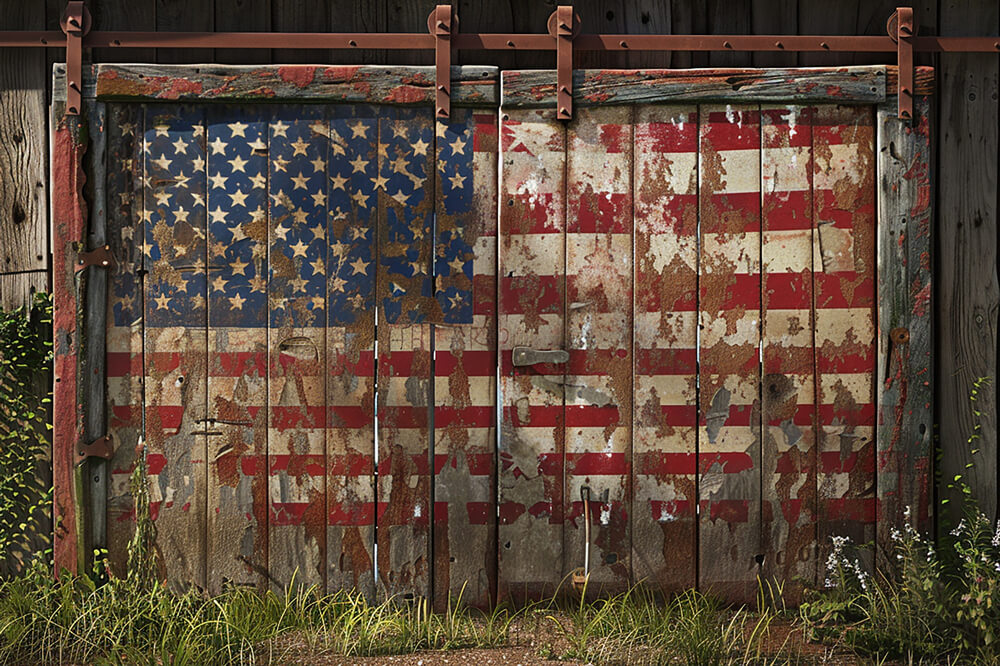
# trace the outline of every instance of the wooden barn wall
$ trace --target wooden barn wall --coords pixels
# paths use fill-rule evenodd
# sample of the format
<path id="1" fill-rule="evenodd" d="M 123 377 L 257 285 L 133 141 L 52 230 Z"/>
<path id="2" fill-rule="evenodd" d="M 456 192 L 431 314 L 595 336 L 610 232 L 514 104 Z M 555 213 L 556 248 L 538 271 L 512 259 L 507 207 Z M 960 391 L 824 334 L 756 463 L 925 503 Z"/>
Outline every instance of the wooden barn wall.
<path id="1" fill-rule="evenodd" d="M 1000 290 L 997 277 L 998 57 L 991 55 L 921 56 L 920 62 L 938 67 L 936 134 L 937 237 L 934 257 L 935 285 L 938 436 L 940 445 L 939 471 L 945 483 L 961 472 L 969 478 L 984 509 L 996 516 L 998 502 L 997 395 L 994 383 L 980 386 L 974 412 L 968 398 L 978 378 L 997 376 L 997 333 Z M 0 307 L 19 305 L 31 292 L 49 288 L 48 264 L 47 99 L 49 65 L 63 56 L 59 50 L 0 49 Z M 580 0 L 574 3 L 586 32 L 627 33 L 884 34 L 886 20 L 898 2 L 891 0 Z M 96 29 L 179 31 L 183 30 L 254 31 L 423 31 L 435 0 L 88 0 Z M 97 51 L 91 55 L 97 61 L 261 63 L 304 62 L 431 64 L 431 53 L 397 52 L 319 52 L 289 48 L 270 51 L 200 50 Z M 583 53 L 578 53 L 578 67 L 690 67 L 777 66 L 891 62 L 884 54 L 684 53 Z M 454 0 L 463 31 L 502 32 L 541 32 L 556 3 L 552 0 Z M 1000 11 L 996 0 L 918 0 L 914 3 L 922 34 L 1000 35 Z M 0 30 L 57 28 L 63 0 L 0 0 Z M 494 64 L 504 68 L 553 67 L 553 53 L 462 53 L 456 57 L 463 64 Z"/>

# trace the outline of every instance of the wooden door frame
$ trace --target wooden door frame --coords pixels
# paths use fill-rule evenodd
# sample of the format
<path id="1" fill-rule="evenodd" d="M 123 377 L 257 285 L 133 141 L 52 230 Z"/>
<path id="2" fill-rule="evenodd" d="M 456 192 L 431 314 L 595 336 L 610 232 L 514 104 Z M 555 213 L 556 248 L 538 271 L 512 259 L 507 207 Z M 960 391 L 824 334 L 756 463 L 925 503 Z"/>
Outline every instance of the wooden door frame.
<path id="1" fill-rule="evenodd" d="M 75 572 L 83 569 L 101 522 L 92 515 L 104 510 L 89 500 L 85 480 L 92 479 L 98 488 L 107 483 L 106 464 L 99 458 L 77 459 L 81 445 L 108 434 L 104 404 L 104 333 L 107 278 L 97 266 L 78 272 L 81 253 L 105 243 L 106 218 L 101 169 L 101 137 L 105 102 L 307 102 L 435 104 L 434 67 L 92 65 L 84 71 L 84 116 L 65 115 L 65 68 L 58 64 L 54 70 L 51 150 L 55 382 L 53 452 L 55 567 Z M 826 103 L 875 105 L 876 110 L 878 256 L 877 489 L 879 517 L 878 543 L 888 543 L 890 528 L 906 521 L 926 533 L 932 522 L 932 413 L 931 154 L 929 129 L 933 71 L 918 67 L 915 87 L 916 119 L 911 123 L 896 118 L 898 69 L 890 66 L 821 68 L 697 70 L 575 70 L 574 99 L 579 107 L 643 102 Z M 496 67 L 455 67 L 452 103 L 458 105 L 496 108 L 555 107 L 557 74 L 553 69 L 505 76 L 501 104 L 495 92 Z M 85 201 L 86 178 L 93 178 L 92 201 Z M 376 71 L 385 85 L 369 86 Z"/>

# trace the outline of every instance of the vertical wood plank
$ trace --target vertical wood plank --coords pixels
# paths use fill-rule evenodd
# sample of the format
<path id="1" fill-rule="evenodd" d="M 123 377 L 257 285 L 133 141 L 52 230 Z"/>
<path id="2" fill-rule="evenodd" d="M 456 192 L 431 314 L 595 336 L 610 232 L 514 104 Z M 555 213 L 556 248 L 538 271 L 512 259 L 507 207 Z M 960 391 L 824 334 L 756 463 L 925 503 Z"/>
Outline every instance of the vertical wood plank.
<path id="1" fill-rule="evenodd" d="M 796 34 L 798 29 L 798 0 L 751 0 L 749 8 L 751 20 L 750 25 L 752 34 L 761 35 L 771 35 Z M 754 67 L 795 67 L 798 60 L 798 53 L 764 52 L 751 53 L 750 61 Z"/>
<path id="2" fill-rule="evenodd" d="M 214 30 L 221 32 L 267 32 L 271 30 L 271 0 L 213 0 L 214 14 Z M 220 49 L 215 50 L 214 62 L 237 64 L 268 63 L 272 61 L 269 49 Z"/>
<path id="3" fill-rule="evenodd" d="M 320 32 L 328 29 L 331 23 L 330 3 L 325 0 L 271 0 L 271 23 L 273 31 L 282 32 Z M 276 63 L 315 63 L 328 61 L 330 54 L 317 49 L 273 49 L 272 54 L 272 61 Z"/>
<path id="4" fill-rule="evenodd" d="M 375 541 L 375 302 L 377 197 L 363 194 L 373 189 L 370 173 L 374 173 L 378 147 L 378 111 L 372 106 L 336 106 L 330 108 L 329 181 L 329 235 L 327 291 L 328 316 L 327 429 L 327 588 L 330 593 L 342 589 L 360 591 L 372 600 L 375 593 L 374 545 Z M 354 168 L 363 164 L 371 168 Z"/>
<path id="5" fill-rule="evenodd" d="M 707 34 L 735 34 L 739 35 L 752 34 L 752 0 L 709 0 L 701 3 L 708 15 Z M 741 67 L 750 66 L 752 59 L 752 54 L 748 52 L 721 51 L 708 53 L 708 62 L 711 67 Z"/>
<path id="6" fill-rule="evenodd" d="M 673 21 L 671 0 L 650 0 L 640 5 L 636 3 L 625 3 L 624 11 L 625 15 L 623 32 L 630 35 L 649 34 L 671 34 L 673 30 Z M 630 52 L 628 56 L 628 67 L 637 69 L 656 68 L 670 68 L 673 60 L 673 54 L 669 52 Z"/>
<path id="7" fill-rule="evenodd" d="M 146 108 L 144 142 L 144 261 L 146 442 L 151 508 L 163 570 L 160 575 L 175 587 L 205 586 L 207 482 L 205 427 L 207 396 L 207 276 L 205 129 L 203 111 L 190 107 L 151 105 Z"/>
<path id="8" fill-rule="evenodd" d="M 767 580 L 783 586 L 784 600 L 798 604 L 804 586 L 816 581 L 816 415 L 813 331 L 813 250 L 814 242 L 812 192 L 812 107 L 770 106 L 761 108 L 762 340 L 762 525 L 762 573 Z"/>
<path id="9" fill-rule="evenodd" d="M 496 233 L 498 125 L 496 111 L 491 109 L 456 109 L 437 142 L 436 293 L 447 300 L 450 312 L 462 312 L 468 306 L 470 323 L 445 323 L 434 326 L 435 363 L 434 510 L 433 542 L 435 607 L 444 610 L 450 597 L 482 608 L 495 600 L 496 572 L 496 489 L 495 485 L 496 367 Z"/>
<path id="10" fill-rule="evenodd" d="M 411 32 L 423 34 L 427 34 L 427 19 L 431 12 L 437 4 L 453 4 L 444 0 L 386 0 L 386 29 L 390 32 Z M 434 64 L 434 55 L 432 51 L 395 51 L 386 55 L 388 62 L 407 65 L 429 65 Z"/>
<path id="11" fill-rule="evenodd" d="M 936 248 L 938 275 L 937 356 L 939 439 L 941 450 L 942 496 L 952 500 L 938 525 L 946 532 L 961 519 L 960 493 L 947 491 L 947 483 L 960 473 L 970 485 L 981 510 L 994 520 L 998 517 L 998 481 L 997 412 L 998 390 L 997 332 L 1000 297 L 997 274 L 997 217 L 998 201 L 997 170 L 998 134 L 998 61 L 992 54 L 941 54 L 939 73 L 940 124 L 938 162 L 941 166 L 938 212 L 941 220 L 947 220 L 947 230 L 938 235 Z M 975 26 L 977 34 L 1000 35 L 1000 5 L 963 0 L 941 8 L 940 35 L 965 35 Z M 993 376 L 993 382 L 980 388 L 975 405 L 970 404 L 970 394 L 978 379 Z M 967 444 L 973 433 L 979 436 L 973 448 Z"/>
<path id="12" fill-rule="evenodd" d="M 155 0 L 102 0 L 87 5 L 92 18 L 92 30 L 111 31 L 153 31 L 157 29 L 156 22 Z M 93 62 L 155 62 L 155 49 L 150 48 L 138 49 L 124 49 L 102 48 L 92 50 Z M 66 7 L 64 2 L 57 7 L 60 12 Z M 65 60 L 63 53 L 59 60 Z"/>
<path id="13" fill-rule="evenodd" d="M 699 212 L 700 220 L 699 311 L 700 340 L 699 395 L 699 587 L 735 602 L 748 602 L 755 597 L 760 551 L 760 423 L 759 385 L 760 299 L 760 126 L 757 106 L 701 106 L 700 113 Z"/>
<path id="14" fill-rule="evenodd" d="M 250 585 L 266 590 L 267 552 L 267 342 L 267 120 L 260 109 L 217 106 L 207 108 L 206 128 L 208 152 L 205 166 L 209 182 L 205 206 L 209 214 L 208 235 L 209 294 L 208 299 L 208 420 L 206 424 L 209 468 L 207 583 L 210 593 L 219 593 L 225 584 Z"/>
<path id="15" fill-rule="evenodd" d="M 697 558 L 696 481 L 697 401 L 698 133 L 698 109 L 694 106 L 643 105 L 636 108 L 634 154 L 635 240 L 634 386 L 635 391 L 633 454 L 633 579 L 666 594 L 696 587 Z"/>
<path id="16" fill-rule="evenodd" d="M 932 304 L 932 267 L 930 105 L 929 97 L 916 98 L 914 125 L 898 119 L 896 103 L 880 105 L 877 112 L 878 189 L 878 395 L 877 522 L 879 555 L 892 555 L 892 531 L 907 523 L 924 533 L 931 531 L 933 514 L 931 448 L 933 427 Z"/>
<path id="17" fill-rule="evenodd" d="M 114 575 L 126 576 L 127 547 L 134 529 L 134 504 L 130 491 L 129 482 L 136 455 L 136 447 L 142 434 L 142 359 L 143 348 L 142 289 L 139 273 L 142 263 L 143 236 L 142 227 L 143 198 L 142 194 L 144 113 L 140 105 L 109 105 L 108 132 L 108 243 L 115 258 L 115 266 L 111 273 L 108 302 L 106 344 L 108 431 L 113 437 L 114 453 L 109 465 L 107 512 L 107 538 L 108 558 Z"/>
<path id="18" fill-rule="evenodd" d="M 377 283 L 378 331 L 378 511 L 377 524 L 379 589 L 387 596 L 399 594 L 405 598 L 426 597 L 430 594 L 431 461 L 432 351 L 431 325 L 426 323 L 435 303 L 431 276 L 433 257 L 434 168 L 434 122 L 431 108 L 383 107 L 380 114 L 378 162 L 360 167 L 374 172 L 374 188 L 379 204 L 378 234 L 379 260 Z"/>
<path id="19" fill-rule="evenodd" d="M 595 590 L 622 591 L 630 585 L 631 573 L 632 359 L 632 174 L 632 110 L 630 106 L 579 109 L 567 130 L 567 190 L 566 265 L 567 285 L 566 342 L 569 357 L 563 389 L 565 396 L 565 474 L 563 539 L 565 555 L 563 575 L 584 566 L 587 510 L 590 516 L 589 573 Z M 584 507 L 582 489 L 589 489 L 589 507 Z"/>
<path id="20" fill-rule="evenodd" d="M 814 280 L 819 469 L 817 474 L 819 562 L 825 562 L 832 536 L 847 536 L 857 545 L 872 543 L 875 537 L 875 424 L 874 403 L 875 361 L 875 281 L 874 120 L 871 107 L 827 106 L 817 107 L 813 129 L 814 190 L 813 201 L 818 255 L 814 260 Z"/>
<path id="21" fill-rule="evenodd" d="M 515 346 L 541 350 L 563 349 L 565 306 L 565 181 L 565 130 L 550 111 L 509 110 L 501 123 L 500 280 L 499 327 L 502 415 L 498 468 L 499 489 L 498 580 L 500 598 L 538 597 L 552 593 L 561 580 L 565 564 L 562 539 L 564 446 L 565 430 L 564 399 L 565 367 L 560 364 L 512 365 L 512 352 Z"/>
<path id="22" fill-rule="evenodd" d="M 47 269 L 48 225 L 47 205 L 48 189 L 45 91 L 49 87 L 44 49 L 4 49 L 4 59 L 0 69 L 0 131 L 5 138 L 0 149 L 0 231 L 0 274 Z M 5 0 L 0 7 L 7 29 L 38 30 L 45 28 L 45 5 L 37 2 L 28 3 Z M 14 300 L 14 293 L 8 298 L 5 291 L 0 291 L 0 300 L 7 300 L 11 305 L 18 306 L 29 301 Z M 23 286 L 16 296 L 27 295 L 27 291 Z"/>
<path id="23" fill-rule="evenodd" d="M 316 107 L 286 106 L 275 111 L 269 121 L 269 225 L 268 344 L 269 354 L 268 401 L 269 550 L 268 561 L 273 585 L 279 588 L 289 585 L 294 575 L 296 585 L 325 587 L 326 561 L 326 317 L 325 313 L 327 241 L 326 187 L 327 124 L 322 110 Z"/>
<path id="24" fill-rule="evenodd" d="M 214 22 L 215 13 L 200 0 L 155 0 L 155 30 L 165 32 L 190 31 L 211 32 L 215 29 Z M 157 49 L 156 60 L 160 63 L 209 63 L 214 61 L 214 49 Z"/>

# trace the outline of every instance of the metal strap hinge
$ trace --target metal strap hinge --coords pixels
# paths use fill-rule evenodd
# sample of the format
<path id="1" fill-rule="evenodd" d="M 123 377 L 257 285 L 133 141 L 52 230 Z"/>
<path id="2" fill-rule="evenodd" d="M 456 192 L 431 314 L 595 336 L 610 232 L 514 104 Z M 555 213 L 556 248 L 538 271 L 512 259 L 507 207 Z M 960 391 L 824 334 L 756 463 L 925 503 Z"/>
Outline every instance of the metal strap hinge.
<path id="1" fill-rule="evenodd" d="M 889 35 L 896 41 L 897 49 L 898 73 L 898 119 L 903 120 L 912 120 L 914 111 L 913 101 L 914 85 L 914 74 L 913 39 L 916 35 L 917 29 L 913 7 L 898 7 L 888 23 Z"/>
<path id="2" fill-rule="evenodd" d="M 451 87 L 452 35 L 456 30 L 457 20 L 450 5 L 437 5 L 428 18 L 428 30 L 435 40 L 435 71 L 436 105 L 435 118 L 446 121 L 450 116 Z"/>
<path id="3" fill-rule="evenodd" d="M 556 39 L 557 71 L 557 120 L 572 120 L 573 108 L 573 39 L 579 33 L 580 23 L 579 17 L 575 14 L 571 5 L 560 5 L 550 17 L 548 23 L 549 33 Z"/>
<path id="4" fill-rule="evenodd" d="M 109 245 L 105 245 L 79 254 L 76 267 L 76 271 L 80 271 L 89 266 L 95 266 L 108 268 L 115 266 L 115 261 Z"/>
<path id="5" fill-rule="evenodd" d="M 113 452 L 113 442 L 111 434 L 108 434 L 87 444 L 81 443 L 77 449 L 77 463 L 81 462 L 89 457 L 97 457 L 107 460 L 111 459 Z"/>
<path id="6" fill-rule="evenodd" d="M 70 115 L 80 115 L 82 107 L 82 90 L 83 86 L 82 65 L 82 57 L 83 39 L 90 29 L 90 15 L 85 6 L 84 0 L 70 0 L 67 4 L 61 23 L 61 27 L 66 37 L 66 101 L 65 114 Z"/>

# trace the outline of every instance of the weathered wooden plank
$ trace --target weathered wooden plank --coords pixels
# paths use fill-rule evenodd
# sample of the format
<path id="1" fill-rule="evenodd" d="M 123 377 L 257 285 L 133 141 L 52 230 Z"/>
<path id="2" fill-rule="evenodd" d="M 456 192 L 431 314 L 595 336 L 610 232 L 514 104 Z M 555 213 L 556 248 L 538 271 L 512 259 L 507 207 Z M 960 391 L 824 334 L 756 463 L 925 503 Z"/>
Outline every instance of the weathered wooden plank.
<path id="1" fill-rule="evenodd" d="M 566 203 L 566 348 L 569 352 L 565 381 L 561 388 L 565 398 L 564 576 L 584 566 L 595 591 L 622 592 L 631 583 L 631 501 L 633 368 L 632 345 L 632 239 L 633 214 L 632 109 L 624 107 L 579 110 L 567 128 Z M 585 564 L 585 551 L 589 547 L 589 562 Z M 589 536 L 585 521 L 590 514 Z"/>
<path id="2" fill-rule="evenodd" d="M 267 468 L 267 263 L 267 119 L 260 109 L 219 106 L 206 108 L 206 140 L 209 148 L 203 169 L 209 181 L 205 203 L 210 219 L 207 232 L 209 283 L 208 304 L 208 397 L 206 430 L 208 434 L 207 583 L 210 593 L 218 593 L 225 584 L 250 585 L 266 590 L 268 485 Z"/>
<path id="3" fill-rule="evenodd" d="M 674 34 L 673 13 L 670 0 L 649 0 L 640 5 L 633 3 L 625 3 L 624 10 L 624 28 L 622 32 L 629 35 L 650 34 Z M 641 69 L 670 67 L 673 54 L 669 52 L 631 52 L 628 56 L 628 67 Z"/>
<path id="4" fill-rule="evenodd" d="M 816 473 L 817 469 L 813 295 L 814 232 L 812 194 L 813 107 L 765 106 L 761 108 L 761 144 L 762 374 L 761 398 L 762 420 L 762 573 L 768 582 L 783 586 L 784 600 L 797 605 L 804 586 L 814 582 L 817 573 L 816 550 Z"/>
<path id="5" fill-rule="evenodd" d="M 480 607 L 487 607 L 496 599 L 496 492 L 494 472 L 496 463 L 496 309 L 497 173 L 498 127 L 495 109 L 457 109 L 437 140 L 436 206 L 437 240 L 447 248 L 454 244 L 452 237 L 458 233 L 464 252 L 436 253 L 436 288 L 439 298 L 469 298 L 469 323 L 434 325 L 435 366 L 434 417 L 434 521 L 433 532 L 435 607 L 445 610 L 449 596 Z"/>
<path id="6" fill-rule="evenodd" d="M 205 6 L 202 0 L 154 0 L 155 31 L 164 32 L 190 31 L 195 32 L 211 32 L 215 30 L 214 21 L 215 14 Z M 193 49 L 189 48 L 177 49 L 159 48 L 156 52 L 156 60 L 161 63 L 182 62 L 214 62 L 214 49 Z"/>
<path id="7" fill-rule="evenodd" d="M 698 439 L 699 547 L 699 588 L 735 602 L 747 602 L 755 598 L 760 559 L 760 483 L 761 447 L 759 390 L 760 296 L 760 127 L 758 106 L 704 106 L 700 107 L 699 208 L 700 227 L 699 286 L 699 435 Z"/>
<path id="8" fill-rule="evenodd" d="M 391 32 L 415 33 L 421 35 L 428 35 L 427 19 L 437 4 L 453 4 L 439 0 L 408 0 L 404 2 L 386 2 L 386 29 Z M 408 65 L 429 65 L 434 63 L 434 55 L 432 51 L 394 51 L 387 56 L 390 61 Z M 461 11 L 456 5 L 456 14 Z"/>
<path id="9" fill-rule="evenodd" d="M 94 266 L 80 273 L 82 342 L 79 361 L 80 409 L 84 442 L 93 442 L 107 433 L 106 401 L 106 323 L 109 275 L 109 269 Z M 88 176 L 85 185 L 85 196 L 89 204 L 87 232 L 84 249 L 100 248 L 107 244 L 107 110 L 104 102 L 88 102 L 85 113 L 89 143 L 85 156 L 84 168 Z M 92 564 L 94 549 L 106 547 L 106 522 L 108 461 L 94 457 L 81 464 L 82 488 L 81 503 L 84 509 L 81 516 L 82 533 L 80 542 L 88 565 Z"/>
<path id="10" fill-rule="evenodd" d="M 370 181 L 379 205 L 377 294 L 378 322 L 378 504 L 377 525 L 379 586 L 385 596 L 429 597 L 432 573 L 430 533 L 432 521 L 430 457 L 433 427 L 430 420 L 433 403 L 432 374 L 433 341 L 428 316 L 436 305 L 431 277 L 434 250 L 433 235 L 434 192 L 433 185 L 435 135 L 432 110 L 384 107 L 379 118 L 379 145 L 377 161 L 359 163 L 355 168 L 375 175 Z"/>
<path id="11" fill-rule="evenodd" d="M 634 580 L 666 594 L 696 587 L 697 556 L 696 485 L 697 404 L 697 356 L 698 178 L 698 112 L 695 106 L 649 106 L 636 107 L 634 138 L 635 255 L 634 380 L 632 566 Z"/>
<path id="12" fill-rule="evenodd" d="M 757 35 L 776 35 L 789 34 L 793 35 L 798 33 L 798 8 L 799 0 L 751 0 L 750 7 L 750 23 L 751 33 Z M 798 53 L 766 52 L 757 52 L 751 54 L 752 65 L 758 67 L 794 67 L 798 62 Z"/>
<path id="13" fill-rule="evenodd" d="M 885 99 L 885 66 L 830 68 L 663 70 L 574 70 L 574 103 L 580 107 L 637 103 L 657 103 L 692 101 L 741 103 L 771 101 L 862 103 L 879 103 Z M 554 108 L 556 93 L 556 73 L 553 69 L 504 72 L 500 102 L 504 108 Z"/>
<path id="14" fill-rule="evenodd" d="M 411 105 L 432 105 L 436 99 L 434 67 L 357 65 L 353 66 L 317 66 L 295 65 L 280 66 L 144 65 L 94 65 L 84 82 L 84 94 L 107 100 L 229 100 L 238 102 L 289 100 Z M 453 66 L 452 71 L 452 104 L 456 106 L 487 106 L 497 103 L 497 68 L 490 66 Z"/>
<path id="15" fill-rule="evenodd" d="M 269 331 L 268 419 L 269 537 L 268 566 L 273 586 L 280 589 L 295 580 L 296 585 L 325 587 L 326 565 L 326 371 L 327 365 L 326 308 L 327 212 L 323 197 L 327 194 L 327 125 L 322 108 L 288 105 L 274 111 L 269 123 L 268 162 L 269 281 L 268 286 Z"/>
<path id="16" fill-rule="evenodd" d="M 707 34 L 752 34 L 752 0 L 703 0 L 700 4 L 707 13 Z M 753 54 L 748 52 L 737 52 L 731 51 L 715 51 L 708 54 L 708 62 L 709 66 L 718 68 L 747 66 L 751 64 Z"/>
<path id="17" fill-rule="evenodd" d="M 46 84 L 45 53 L 37 49 L 6 49 L 0 71 L 0 132 L 5 138 L 0 149 L 0 231 L 0 273 L 12 273 L 46 269 L 48 240 L 47 140 L 44 121 L 46 114 L 45 88 Z M 44 29 L 44 4 L 4 0 L 0 5 L 5 24 L 14 29 Z M 0 299 L 20 306 L 22 302 L 0 290 Z"/>
<path id="18" fill-rule="evenodd" d="M 816 373 L 819 469 L 817 473 L 819 562 L 825 562 L 834 536 L 847 536 L 856 545 L 871 544 L 875 537 L 875 301 L 875 222 L 874 119 L 871 107 L 817 106 L 813 127 L 813 217 L 817 238 L 814 278 Z"/>
<path id="19" fill-rule="evenodd" d="M 538 597 L 551 594 L 561 580 L 565 564 L 562 538 L 565 423 L 564 398 L 565 369 L 562 364 L 512 365 L 512 351 L 516 346 L 543 350 L 564 349 L 566 219 L 565 130 L 550 111 L 513 110 L 501 122 L 500 256 L 499 329 L 502 417 L 498 467 L 499 498 L 498 577 L 499 598 Z"/>
<path id="20" fill-rule="evenodd" d="M 997 277 L 998 211 L 997 161 L 998 145 L 998 80 L 1000 64 L 994 55 L 966 54 L 942 54 L 939 63 L 941 127 L 937 160 L 941 167 L 938 192 L 938 213 L 946 225 L 937 242 L 938 316 L 936 320 L 939 440 L 941 447 L 942 498 L 951 499 L 937 524 L 946 533 L 962 518 L 961 494 L 946 489 L 958 474 L 970 485 L 981 510 L 995 520 L 1000 513 L 998 502 L 1000 463 L 997 441 L 997 389 L 998 374 L 997 335 L 1000 288 Z M 1000 5 L 965 0 L 949 4 L 941 13 L 940 34 L 965 35 L 975 28 L 976 34 L 1000 35 Z M 992 377 L 993 381 L 979 386 L 975 404 L 970 403 L 971 392 L 981 378 Z M 978 435 L 973 448 L 968 443 L 972 435 Z"/>
<path id="21" fill-rule="evenodd" d="M 155 0 L 102 0 L 87 5 L 92 18 L 91 30 L 112 31 L 153 31 L 157 29 L 156 22 Z M 93 50 L 93 61 L 98 62 L 111 62 L 125 60 L 129 62 L 155 62 L 155 48 L 127 49 L 101 48 Z M 60 13 L 65 9 L 65 3 L 61 3 L 57 8 Z M 61 53 L 63 61 L 65 56 Z"/>
<path id="22" fill-rule="evenodd" d="M 173 587 L 205 586 L 207 478 L 206 474 L 207 316 L 206 178 L 199 167 L 206 155 L 203 111 L 186 106 L 147 106 L 144 124 L 144 219 L 145 421 L 151 512 L 157 531 L 157 547 L 162 560 L 163 576 Z"/>
<path id="23" fill-rule="evenodd" d="M 58 240 L 53 245 L 53 340 L 54 363 L 52 465 L 53 483 L 53 551 L 54 565 L 57 573 L 64 569 L 76 574 L 80 553 L 78 541 L 78 496 L 75 469 L 76 448 L 83 436 L 78 412 L 79 298 L 75 277 L 78 244 L 83 241 L 86 221 L 86 209 L 82 192 L 85 179 L 82 167 L 85 148 L 85 127 L 82 117 L 64 115 L 64 103 L 51 106 L 52 141 L 53 213 L 53 237 Z"/>
<path id="24" fill-rule="evenodd" d="M 134 505 L 129 482 L 142 429 L 143 381 L 142 365 L 143 315 L 139 271 L 142 265 L 143 235 L 142 229 L 143 195 L 142 191 L 144 118 L 143 107 L 136 105 L 109 105 L 108 121 L 107 240 L 116 263 L 109 274 L 110 282 L 106 319 L 107 399 L 108 431 L 112 436 L 114 452 L 109 464 L 109 477 L 107 501 L 107 540 L 108 558 L 114 574 L 123 577 L 127 574 L 127 549 L 134 530 Z"/>
<path id="25" fill-rule="evenodd" d="M 35 293 L 50 291 L 48 270 L 37 270 L 17 273 L 0 273 L 0 309 L 11 310 L 31 302 Z"/>
<path id="26" fill-rule="evenodd" d="M 221 32 L 271 32 L 271 0 L 213 0 L 214 16 L 214 30 Z M 234 49 L 216 48 L 213 62 L 223 63 L 244 64 L 257 63 L 262 64 L 272 62 L 271 53 L 268 49 Z M 319 56 L 315 61 L 324 61 Z"/>
<path id="27" fill-rule="evenodd" d="M 932 477 L 933 387 L 932 279 L 931 146 L 930 100 L 926 96 L 915 99 L 915 123 L 899 121 L 895 102 L 889 102 L 877 109 L 878 193 L 878 378 L 878 419 L 877 424 L 878 548 L 892 559 L 892 531 L 907 522 L 925 534 L 932 528 Z"/>
<path id="28" fill-rule="evenodd" d="M 271 0 L 272 29 L 279 32 L 306 31 L 329 31 L 335 23 L 331 5 L 327 0 Z M 323 62 L 333 54 L 318 49 L 274 49 L 273 54 L 273 62 L 284 63 L 306 63 Z"/>
<path id="29" fill-rule="evenodd" d="M 361 591 L 372 600 L 375 596 L 375 519 L 376 515 L 375 460 L 375 308 L 377 197 L 364 194 L 373 190 L 372 177 L 378 152 L 378 110 L 372 106 L 337 106 L 330 109 L 328 165 L 329 187 L 329 230 L 327 272 L 328 367 L 327 372 L 327 589 L 331 592 L 342 589 Z"/>

